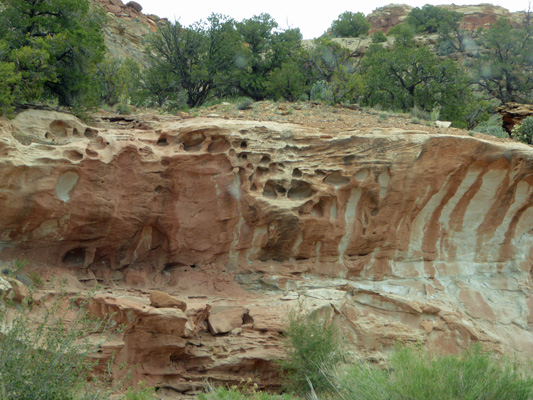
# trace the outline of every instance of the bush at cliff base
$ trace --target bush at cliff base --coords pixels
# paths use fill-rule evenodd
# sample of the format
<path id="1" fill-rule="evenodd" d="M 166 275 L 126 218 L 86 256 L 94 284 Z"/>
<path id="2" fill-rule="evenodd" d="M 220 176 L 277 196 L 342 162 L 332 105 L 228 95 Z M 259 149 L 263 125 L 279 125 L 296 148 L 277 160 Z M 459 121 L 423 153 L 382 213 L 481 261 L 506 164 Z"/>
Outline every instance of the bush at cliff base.
<path id="1" fill-rule="evenodd" d="M 339 327 L 335 324 L 320 317 L 315 313 L 309 314 L 294 311 L 289 316 L 289 320 L 285 333 L 287 358 L 279 363 L 285 374 L 286 389 L 297 394 L 306 394 L 310 391 L 323 396 L 328 396 L 334 393 L 336 389 L 328 375 L 323 371 L 331 371 L 348 360 L 345 340 Z"/>
<path id="2" fill-rule="evenodd" d="M 312 398 L 352 399 L 365 400 L 456 400 L 460 399 L 479 400 L 533 400 L 533 363 L 520 362 L 483 351 L 480 345 L 475 345 L 459 355 L 434 356 L 421 347 L 398 346 L 384 365 L 376 365 L 363 360 L 352 361 L 354 356 L 348 357 L 349 352 L 340 330 L 333 324 L 312 316 L 295 313 L 291 317 L 286 331 L 287 343 L 287 359 L 280 364 L 289 372 L 285 375 L 287 380 L 286 387 L 294 393 Z"/>
<path id="3" fill-rule="evenodd" d="M 533 144 L 533 116 L 528 116 L 530 117 L 525 118 L 520 125 L 515 125 L 512 131 L 511 135 L 514 139 L 527 144 Z"/>
<path id="4" fill-rule="evenodd" d="M 58 301 L 55 306 L 45 312 L 39 320 L 32 320 L 29 316 L 31 303 L 17 306 L 6 304 L 0 304 L 0 325 L 1 329 L 0 340 L 0 400 L 49 400 L 73 399 L 75 394 L 85 384 L 87 375 L 93 366 L 88 357 L 93 348 L 85 338 L 99 328 L 99 323 L 94 324 L 82 314 L 78 314 L 74 321 L 67 323 Z"/>
<path id="5" fill-rule="evenodd" d="M 475 345 L 460 355 L 432 357 L 426 350 L 401 347 L 392 355 L 386 368 L 380 368 L 363 361 L 350 367 L 343 373 L 330 374 L 330 379 L 334 382 L 340 398 L 348 398 L 362 400 L 401 400 L 405 399 L 420 400 L 454 400 L 461 399 L 484 400 L 527 400 L 533 398 L 533 381 L 530 368 L 524 372 L 518 363 L 482 351 L 481 346 Z"/>

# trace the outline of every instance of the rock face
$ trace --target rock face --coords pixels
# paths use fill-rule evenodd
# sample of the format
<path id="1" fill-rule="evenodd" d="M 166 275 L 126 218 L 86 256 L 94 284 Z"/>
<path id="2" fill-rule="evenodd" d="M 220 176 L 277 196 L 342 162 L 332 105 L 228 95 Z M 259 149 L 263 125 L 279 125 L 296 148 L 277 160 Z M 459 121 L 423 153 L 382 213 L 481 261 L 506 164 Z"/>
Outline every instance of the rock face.
<path id="1" fill-rule="evenodd" d="M 97 293 L 90 301 L 88 308 L 95 316 L 104 317 L 111 315 L 115 322 L 123 326 L 125 331 L 102 345 L 98 357 L 101 365 L 105 366 L 112 355 L 116 357 L 113 372 L 116 378 L 130 371 L 125 370 L 121 371 L 119 365 L 126 363 L 130 366 L 138 366 L 132 370 L 134 381 L 144 381 L 159 388 L 165 388 L 181 392 L 207 388 L 207 381 L 234 385 L 251 378 L 262 388 L 275 388 L 280 386 L 279 373 L 273 361 L 283 356 L 280 339 L 281 322 L 278 315 L 277 325 L 267 320 L 269 314 L 262 314 L 251 301 L 251 310 L 247 312 L 245 322 L 243 319 L 244 308 L 234 305 L 217 305 L 218 311 L 210 312 L 211 306 L 197 299 L 189 301 L 187 313 L 174 309 L 157 309 L 149 306 L 145 298 L 130 296 L 115 296 Z M 240 309 L 240 320 L 236 321 L 230 320 L 223 332 L 206 330 L 207 319 L 219 318 L 225 313 Z M 270 322 L 269 328 L 255 323 L 251 315 L 263 322 Z M 221 327 L 224 322 L 220 319 L 217 326 Z M 274 303 L 279 309 L 279 301 Z"/>
<path id="2" fill-rule="evenodd" d="M 524 23 L 525 12 L 512 13 L 502 7 L 489 4 L 469 5 L 453 5 L 443 5 L 439 7 L 460 13 L 464 15 L 461 25 L 463 29 L 475 31 L 479 28 L 486 28 L 497 22 L 501 18 L 507 18 L 513 25 L 518 26 Z M 393 27 L 403 22 L 413 7 L 403 4 L 390 4 L 375 10 L 367 16 L 367 21 L 371 23 L 370 34 L 375 33 L 377 31 L 381 31 L 385 33 Z"/>
<path id="3" fill-rule="evenodd" d="M 403 22 L 413 7 L 405 4 L 390 4 L 383 7 L 378 8 L 368 15 L 366 19 L 371 25 L 369 32 L 371 34 L 380 31 L 386 33 L 393 27 Z"/>
<path id="4" fill-rule="evenodd" d="M 530 116 L 533 116 L 533 105 L 515 103 L 507 103 L 497 108 L 498 113 L 502 115 L 503 128 L 509 133 L 511 133 L 514 126 L 521 123 L 524 119 Z"/>
<path id="5" fill-rule="evenodd" d="M 106 47 L 111 58 L 122 59 L 130 58 L 146 67 L 149 65 L 145 52 L 145 45 L 146 37 L 157 30 L 157 24 L 160 19 L 156 16 L 152 15 L 146 15 L 142 13 L 142 7 L 138 2 L 132 1 L 125 4 L 120 0 L 96 0 L 100 6 L 104 8 L 107 13 L 107 19 L 103 30 Z"/>
<path id="6" fill-rule="evenodd" d="M 454 352 L 478 340 L 495 349 L 533 356 L 533 303 L 532 294 L 533 234 L 533 148 L 519 143 L 499 143 L 453 134 L 429 135 L 422 131 L 402 131 L 394 129 L 353 130 L 334 135 L 325 131 L 274 122 L 234 121 L 217 118 L 132 122 L 137 128 L 92 129 L 59 113 L 22 114 L 13 121 L 0 120 L 0 258 L 21 258 L 67 268 L 86 277 L 88 273 L 102 281 L 161 288 L 187 302 L 187 309 L 151 307 L 149 300 L 123 300 L 103 295 L 95 299 L 94 313 L 116 312 L 128 326 L 120 345 L 120 359 L 143 366 L 136 375 L 152 384 L 183 390 L 194 388 L 202 374 L 231 383 L 237 374 L 255 370 L 261 386 L 275 385 L 278 379 L 272 359 L 281 354 L 282 312 L 299 304 L 340 321 L 359 350 L 371 356 L 392 347 L 398 341 L 418 341 L 437 351 Z M 197 296 L 218 293 L 218 301 Z M 36 120 L 31 128 L 22 121 Z"/>

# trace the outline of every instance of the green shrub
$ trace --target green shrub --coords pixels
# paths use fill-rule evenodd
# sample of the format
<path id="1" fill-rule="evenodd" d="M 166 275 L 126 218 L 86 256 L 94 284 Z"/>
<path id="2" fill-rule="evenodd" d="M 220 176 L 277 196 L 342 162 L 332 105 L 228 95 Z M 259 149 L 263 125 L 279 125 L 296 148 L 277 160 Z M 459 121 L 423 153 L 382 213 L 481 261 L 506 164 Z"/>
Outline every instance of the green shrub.
<path id="1" fill-rule="evenodd" d="M 31 281 L 32 285 L 37 288 L 42 288 L 44 287 L 44 283 L 41 276 L 40 275 L 37 271 L 32 271 L 28 273 L 28 277 Z"/>
<path id="2" fill-rule="evenodd" d="M 12 92 L 14 87 L 20 82 L 21 78 L 20 73 L 15 72 L 15 63 L 10 63 L 4 62 L 0 60 L 0 116 L 4 114 L 9 114 L 12 110 L 11 106 L 15 99 Z"/>
<path id="3" fill-rule="evenodd" d="M 267 91 L 272 98 L 276 99 L 283 98 L 291 102 L 298 100 L 302 95 L 306 87 L 306 77 L 300 66 L 295 62 L 286 62 L 279 68 L 274 69 L 271 73 L 266 86 Z"/>
<path id="4" fill-rule="evenodd" d="M 440 116 L 441 107 L 437 105 L 438 106 L 434 106 L 430 114 L 430 119 L 431 121 L 435 121 L 439 120 Z"/>
<path id="5" fill-rule="evenodd" d="M 449 40 L 443 40 L 439 45 L 438 50 L 438 54 L 441 56 L 446 56 L 454 52 L 455 51 L 455 47 L 453 41 Z"/>
<path id="6" fill-rule="evenodd" d="M 416 118 L 420 120 L 425 120 L 427 121 L 431 120 L 431 114 L 428 112 L 422 109 L 417 106 L 415 106 L 411 109 L 410 113 L 413 118 Z"/>
<path id="7" fill-rule="evenodd" d="M 370 23 L 366 21 L 364 14 L 360 12 L 356 13 L 347 11 L 341 14 L 340 14 L 337 20 L 333 21 L 330 29 L 333 37 L 339 37 L 343 38 L 352 37 L 358 37 L 364 35 L 368 33 L 370 27 Z"/>
<path id="8" fill-rule="evenodd" d="M 67 318 L 67 313 L 75 312 L 74 307 L 63 307 L 60 299 L 36 321 L 29 318 L 29 306 L 25 304 L 16 309 L 9 309 L 6 304 L 0 303 L 0 323 L 3 333 L 0 337 L 0 386 L 1 400 L 69 400 L 78 397 L 86 386 L 88 374 L 91 370 L 93 365 L 88 356 L 95 351 L 97 346 L 89 341 L 88 335 L 102 330 L 102 324 L 89 319 L 83 309 L 79 309 L 73 321 Z"/>
<path id="9" fill-rule="evenodd" d="M 145 382 L 140 381 L 137 389 L 135 389 L 130 387 L 123 398 L 123 400 L 156 400 L 157 398 L 154 388 L 146 386 Z"/>
<path id="10" fill-rule="evenodd" d="M 295 398 L 288 394 L 278 395 L 257 391 L 256 388 L 249 389 L 249 388 L 240 389 L 234 386 L 230 388 L 219 387 L 217 388 L 211 388 L 207 393 L 198 395 L 198 400 L 270 400 L 291 400 Z"/>
<path id="11" fill-rule="evenodd" d="M 327 322 L 315 314 L 305 314 L 293 311 L 289 316 L 288 325 L 285 332 L 286 340 L 286 360 L 280 362 L 281 366 L 285 370 L 286 388 L 298 394 L 304 394 L 314 390 L 316 393 L 323 394 L 331 393 L 335 390 L 329 379 L 322 371 L 332 369 L 348 359 L 345 350 L 344 339 L 339 329 L 335 324 Z"/>
<path id="12" fill-rule="evenodd" d="M 428 400 L 450 400 L 461 399 L 484 400 L 529 400 L 533 394 L 533 379 L 529 376 L 525 376 L 520 372 L 515 364 L 482 351 L 480 346 L 474 346 L 458 356 L 449 356 L 433 357 L 424 350 L 405 347 L 398 348 L 391 358 L 388 368 L 384 369 L 362 362 L 350 368 L 342 378 L 337 380 L 339 393 L 342 393 L 344 397 L 362 400 L 401 400 L 405 399 Z"/>
<path id="13" fill-rule="evenodd" d="M 252 99 L 248 98 L 246 98 L 237 103 L 236 106 L 238 110 L 248 110 L 252 108 L 253 103 L 254 103 Z"/>
<path id="14" fill-rule="evenodd" d="M 133 59 L 115 59 L 108 57 L 97 66 L 96 79 L 99 88 L 100 102 L 106 105 L 113 106 L 118 103 L 139 105 L 145 101 L 145 95 L 141 90 L 141 74 L 140 67 Z"/>
<path id="15" fill-rule="evenodd" d="M 387 42 L 387 38 L 383 32 L 381 31 L 376 31 L 372 36 L 372 43 L 382 43 Z"/>
<path id="16" fill-rule="evenodd" d="M 420 8 L 417 7 L 411 10 L 406 19 L 407 23 L 414 27 L 418 33 L 427 33 L 448 32 L 457 29 L 459 21 L 463 18 L 463 14 L 443 8 L 427 4 Z"/>
<path id="17" fill-rule="evenodd" d="M 322 101 L 326 102 L 327 101 L 329 96 L 328 91 L 327 82 L 324 80 L 318 80 L 320 81 L 315 82 L 311 88 L 310 93 L 310 100 L 317 101 Z"/>
<path id="18" fill-rule="evenodd" d="M 473 129 L 476 133 L 477 132 L 501 138 L 509 138 L 508 133 L 503 129 L 501 116 L 498 114 L 493 114 L 489 119 L 481 122 Z"/>
<path id="19" fill-rule="evenodd" d="M 514 139 L 527 144 L 533 144 L 533 116 L 528 116 L 530 117 L 525 118 L 520 125 L 515 125 L 512 131 L 511 135 Z"/>
<path id="20" fill-rule="evenodd" d="M 116 113 L 120 115 L 130 115 L 131 113 L 131 109 L 130 105 L 126 102 L 120 102 L 122 103 L 118 103 L 116 107 Z"/>
<path id="21" fill-rule="evenodd" d="M 94 71 L 97 64 L 102 60 L 106 50 L 103 29 L 106 17 L 105 10 L 99 5 L 88 0 L 53 0 L 28 2 L 23 0 L 2 0 L 0 10 L 0 50 L 0 61 L 6 61 L 8 66 L 14 63 L 16 67 L 15 72 L 20 75 L 19 82 L 12 82 L 15 86 L 12 92 L 17 102 L 42 101 L 51 100 L 79 112 L 95 107 L 98 95 L 97 87 L 94 83 Z M 9 66 L 8 77 L 15 78 Z M 1 42 L 6 42 L 6 47 L 1 46 Z"/>
<path id="22" fill-rule="evenodd" d="M 389 115 L 387 112 L 381 112 L 378 117 L 377 122 L 380 123 L 388 119 Z"/>

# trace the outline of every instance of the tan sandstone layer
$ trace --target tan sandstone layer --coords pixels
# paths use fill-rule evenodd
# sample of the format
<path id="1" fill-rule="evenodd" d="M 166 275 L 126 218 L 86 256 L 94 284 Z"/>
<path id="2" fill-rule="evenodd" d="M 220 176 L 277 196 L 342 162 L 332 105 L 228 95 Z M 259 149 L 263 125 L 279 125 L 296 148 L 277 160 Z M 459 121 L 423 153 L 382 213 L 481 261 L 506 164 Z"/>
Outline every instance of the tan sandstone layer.
<path id="1" fill-rule="evenodd" d="M 90 128 L 66 114 L 26 111 L 12 121 L 0 120 L 0 258 L 26 258 L 47 274 L 66 269 L 88 284 L 96 279 L 109 289 L 98 291 L 90 306 L 97 316 L 117 312 L 118 321 L 127 325 L 125 333 L 105 348 L 103 358 L 118 350 L 118 361 L 138 365 L 135 376 L 157 386 L 186 391 L 204 385 L 205 378 L 230 383 L 249 376 L 264 388 L 280 384 L 273 360 L 283 355 L 280 336 L 286 311 L 299 305 L 341 322 L 347 334 L 364 355 L 376 357 L 392 348 L 397 341 L 422 343 L 437 352 L 455 352 L 478 340 L 493 349 L 533 357 L 532 271 L 533 251 L 533 152 L 531 146 L 444 133 L 431 135 L 422 130 L 379 128 L 336 132 L 277 122 L 205 118 L 136 122 L 136 128 Z M 186 302 L 186 307 L 156 308 L 150 304 L 149 289 L 163 289 Z"/>

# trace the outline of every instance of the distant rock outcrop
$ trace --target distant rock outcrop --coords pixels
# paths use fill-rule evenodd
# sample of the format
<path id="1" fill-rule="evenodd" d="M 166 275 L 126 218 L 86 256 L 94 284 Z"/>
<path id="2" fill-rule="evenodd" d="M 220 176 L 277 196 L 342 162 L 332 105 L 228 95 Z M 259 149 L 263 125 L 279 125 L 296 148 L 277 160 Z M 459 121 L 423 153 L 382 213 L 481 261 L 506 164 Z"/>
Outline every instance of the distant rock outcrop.
<path id="1" fill-rule="evenodd" d="M 380 31 L 386 33 L 393 27 L 403 22 L 413 7 L 405 4 L 391 4 L 376 9 L 370 14 L 366 18 L 371 25 L 369 32 L 371 34 Z"/>
<path id="2" fill-rule="evenodd" d="M 526 104 L 522 104 L 511 102 L 512 103 L 507 103 L 497 108 L 497 112 L 502 115 L 503 128 L 510 134 L 513 128 L 516 124 L 520 124 L 524 119 L 530 116 L 533 116 L 533 105 Z"/>
<path id="3" fill-rule="evenodd" d="M 143 8 L 142 7 L 140 4 L 134 1 L 130 1 L 125 5 L 132 8 L 133 8 L 136 12 L 141 13 Z"/>
<path id="4" fill-rule="evenodd" d="M 489 4 L 469 5 L 447 5 L 437 6 L 451 10 L 465 15 L 461 23 L 461 27 L 467 30 L 476 30 L 479 28 L 486 28 L 495 23 L 500 18 L 507 18 L 513 25 L 517 26 L 522 25 L 525 17 L 525 12 L 512 13 L 502 7 Z M 374 33 L 377 31 L 381 31 L 385 33 L 393 27 L 403 22 L 413 7 L 403 4 L 390 4 L 377 9 L 367 16 L 367 21 L 371 23 L 370 33 Z"/>
<path id="5" fill-rule="evenodd" d="M 134 60 L 142 65 L 146 66 L 147 64 L 144 44 L 146 36 L 156 31 L 159 17 L 152 15 L 146 15 L 142 13 L 142 7 L 138 2 L 130 1 L 126 4 L 120 0 L 96 0 L 107 12 L 108 17 L 104 29 L 105 43 L 108 49 L 109 56 L 114 58 L 125 59 L 129 58 Z"/>

